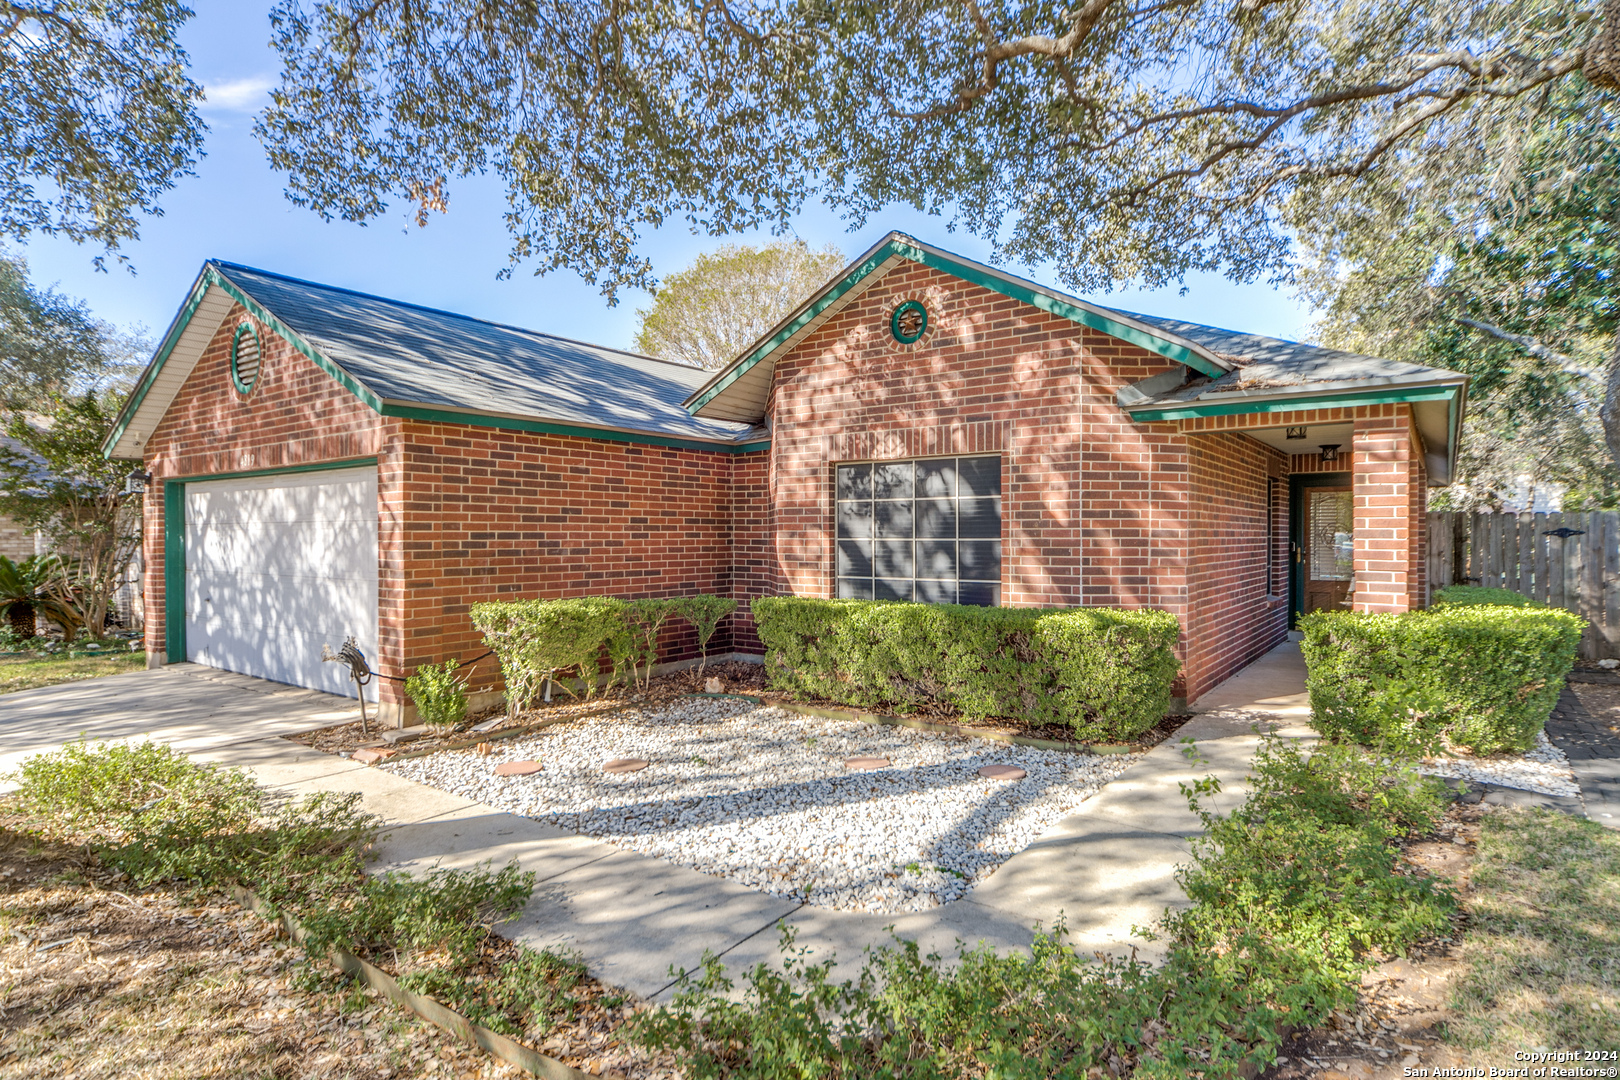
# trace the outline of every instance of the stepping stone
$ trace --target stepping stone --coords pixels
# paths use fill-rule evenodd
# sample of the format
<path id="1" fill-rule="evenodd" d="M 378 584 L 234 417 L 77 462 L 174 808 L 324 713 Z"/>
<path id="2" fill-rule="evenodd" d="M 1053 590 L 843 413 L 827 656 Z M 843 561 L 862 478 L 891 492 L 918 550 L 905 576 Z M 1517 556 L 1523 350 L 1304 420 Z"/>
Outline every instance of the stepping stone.
<path id="1" fill-rule="evenodd" d="M 883 769 L 891 766 L 890 759 L 883 757 L 855 757 L 844 760 L 847 769 L 859 771 Z"/>
<path id="2" fill-rule="evenodd" d="M 642 759 L 626 758 L 628 759 L 614 759 L 607 762 L 603 767 L 604 772 L 617 774 L 639 771 L 648 767 L 649 761 Z"/>
<path id="3" fill-rule="evenodd" d="M 428 730 L 424 724 L 408 727 L 383 731 L 382 738 L 391 744 L 395 744 L 415 739 L 425 735 Z"/>
<path id="4" fill-rule="evenodd" d="M 363 748 L 353 752 L 350 759 L 367 765 L 374 764 L 391 756 L 391 751 Z"/>
<path id="5" fill-rule="evenodd" d="M 522 760 L 520 761 L 504 762 L 495 766 L 494 773 L 501 776 L 517 776 L 528 775 L 542 770 L 543 766 L 540 762 L 531 760 Z"/>
<path id="6" fill-rule="evenodd" d="M 1024 778 L 1027 774 L 1024 769 L 1009 765 L 1000 764 L 986 765 L 978 770 L 978 775 L 986 778 L 1011 781 Z"/>

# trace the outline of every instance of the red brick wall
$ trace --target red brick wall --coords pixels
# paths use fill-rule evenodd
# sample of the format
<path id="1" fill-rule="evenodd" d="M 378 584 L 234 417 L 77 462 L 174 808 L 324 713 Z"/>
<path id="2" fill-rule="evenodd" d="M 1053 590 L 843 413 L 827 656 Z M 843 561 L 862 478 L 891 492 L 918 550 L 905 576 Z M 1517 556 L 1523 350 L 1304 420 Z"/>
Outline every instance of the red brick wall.
<path id="1" fill-rule="evenodd" d="M 739 466 L 757 488 L 764 454 L 736 455 L 449 424 L 407 421 L 398 430 L 399 481 L 380 486 L 383 512 L 404 521 L 399 550 L 385 553 L 380 584 L 383 670 L 402 673 L 447 657 L 473 658 L 486 648 L 469 621 L 468 606 L 482 600 L 610 595 L 629 597 L 732 593 L 734 569 L 732 497 L 733 470 Z M 662 641 L 662 661 L 696 657 L 696 636 L 686 623 L 672 620 Z M 474 687 L 493 686 L 497 667 L 492 657 L 477 665 Z M 711 654 L 732 651 L 730 627 L 723 625 L 709 644 Z"/>
<path id="2" fill-rule="evenodd" d="M 144 502 L 146 644 L 149 653 L 165 650 L 163 479 L 275 469 L 303 464 L 367 457 L 379 454 L 389 421 L 377 415 L 278 335 L 250 318 L 238 304 L 216 333 L 143 449 L 146 466 L 156 480 Z M 260 373 L 250 395 L 243 397 L 234 387 L 230 373 L 230 351 L 237 326 L 244 320 L 253 321 L 259 332 L 262 354 Z"/>
<path id="3" fill-rule="evenodd" d="M 783 591 L 782 577 L 775 553 L 774 517 L 771 494 L 771 455 L 766 451 L 732 456 L 731 461 L 731 595 L 738 600 L 738 609 L 731 622 L 731 650 L 762 655 L 764 648 L 757 635 L 749 604 L 755 597 L 777 595 Z"/>
<path id="4" fill-rule="evenodd" d="M 930 268 L 902 263 L 777 362 L 772 415 L 777 555 L 783 589 L 799 595 L 830 596 L 833 589 L 832 464 L 839 461 L 966 453 L 999 453 L 1003 460 L 1003 603 L 1012 606 L 1122 605 L 1163 607 L 1186 620 L 1188 473 L 1186 442 L 1172 424 L 1133 425 L 1113 400 L 1118 387 L 1165 370 L 1170 364 L 1154 354 Z M 899 345 L 888 332 L 889 315 L 900 301 L 921 298 L 930 310 L 928 333 L 917 344 Z"/>
<path id="5" fill-rule="evenodd" d="M 1404 612 L 1425 604 L 1425 519 L 1426 479 L 1421 440 L 1413 426 L 1409 405 L 1383 405 L 1358 408 L 1353 440 L 1353 488 L 1355 507 L 1355 611 Z"/>
<path id="6" fill-rule="evenodd" d="M 1191 484 L 1188 640 L 1186 671 L 1188 699 L 1193 701 L 1286 637 L 1288 616 L 1286 566 L 1278 547 L 1287 548 L 1287 458 L 1281 452 L 1238 433 L 1212 433 L 1188 436 Z"/>

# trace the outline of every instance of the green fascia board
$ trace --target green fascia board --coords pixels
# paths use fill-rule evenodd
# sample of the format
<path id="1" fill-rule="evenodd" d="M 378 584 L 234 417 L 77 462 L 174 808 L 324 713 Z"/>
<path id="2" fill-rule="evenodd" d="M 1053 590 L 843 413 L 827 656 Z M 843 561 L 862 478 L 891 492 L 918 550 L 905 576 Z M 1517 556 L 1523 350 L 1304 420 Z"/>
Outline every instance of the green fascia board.
<path id="1" fill-rule="evenodd" d="M 1331 393 L 1305 394 L 1298 397 L 1201 404 L 1188 404 L 1155 408 L 1127 409 L 1128 414 L 1136 422 L 1168 421 L 1210 416 L 1254 414 L 1300 411 L 1327 408 L 1454 399 L 1459 391 L 1458 384 Z"/>
<path id="2" fill-rule="evenodd" d="M 1019 300 L 1039 309 L 1143 348 L 1172 361 L 1192 368 L 1209 377 L 1218 378 L 1228 372 L 1191 348 L 1114 319 L 1103 313 L 1059 298 L 1016 281 L 1009 281 L 980 267 L 898 241 L 892 241 L 896 254 L 961 278 L 1010 298 Z"/>
<path id="3" fill-rule="evenodd" d="M 727 373 L 687 407 L 689 412 L 697 412 L 836 302 L 890 258 L 899 257 L 937 269 L 1000 294 L 1141 347 L 1214 378 L 1227 372 L 1191 348 L 1115 320 L 1098 312 L 988 272 L 975 265 L 895 239 L 885 243 L 853 268 L 834 286 Z"/>
<path id="4" fill-rule="evenodd" d="M 261 305 L 224 276 L 216 266 L 209 262 L 205 268 L 189 299 L 176 319 L 159 350 L 102 446 L 103 455 L 110 458 L 112 449 L 121 438 L 178 342 L 210 286 L 217 286 L 261 322 L 285 340 L 374 411 L 381 413 L 383 404 L 378 396 L 304 340 Z"/>
<path id="5" fill-rule="evenodd" d="M 193 475 L 165 481 L 166 485 L 178 482 L 182 484 L 220 480 L 250 478 L 337 470 L 377 465 L 379 459 L 375 456 L 362 457 L 283 466 L 252 470 Z"/>
<path id="6" fill-rule="evenodd" d="M 335 364 L 222 274 L 211 262 L 206 267 L 115 425 L 102 444 L 103 455 L 110 457 L 112 448 L 118 443 L 210 287 L 216 285 L 260 322 L 276 333 L 379 415 L 420 420 L 463 423 L 552 434 L 571 435 L 607 441 L 626 442 L 727 453 L 747 453 L 768 449 L 769 440 L 738 444 L 716 443 L 649 434 L 628 433 L 611 430 L 391 403 L 387 403 L 343 369 Z M 264 475 L 295 470 L 273 469 L 249 473 L 220 474 L 221 476 Z"/>
<path id="7" fill-rule="evenodd" d="M 843 278 L 735 367 L 724 373 L 718 381 L 687 407 L 689 413 L 695 413 L 778 348 L 846 294 L 891 257 L 900 253 L 898 241 L 890 241 L 880 247 L 868 257 L 849 270 Z"/>
<path id="8" fill-rule="evenodd" d="M 186 591 L 185 556 L 185 482 L 166 479 L 163 484 L 164 504 L 164 524 L 165 652 L 169 663 L 186 661 L 185 595 Z"/>
<path id="9" fill-rule="evenodd" d="M 564 424 L 547 421 L 498 416 L 387 402 L 379 409 L 383 416 L 432 422 L 458 423 L 481 427 L 498 428 L 536 433 L 578 437 L 601 441 L 641 444 L 680 449 L 727 453 L 749 453 L 769 449 L 769 439 L 744 443 L 723 443 Z"/>

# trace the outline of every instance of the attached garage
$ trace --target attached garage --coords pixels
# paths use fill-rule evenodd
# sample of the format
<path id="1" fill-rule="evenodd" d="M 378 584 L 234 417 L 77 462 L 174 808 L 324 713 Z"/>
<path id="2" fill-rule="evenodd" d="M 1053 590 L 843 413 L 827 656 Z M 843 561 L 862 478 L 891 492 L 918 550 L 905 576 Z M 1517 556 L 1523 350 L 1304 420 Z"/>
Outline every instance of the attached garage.
<path id="1" fill-rule="evenodd" d="M 368 657 L 377 657 L 378 546 L 376 466 L 186 482 L 183 489 L 184 639 L 178 652 L 192 662 L 290 684 L 353 696 L 354 688 L 345 666 L 320 661 L 322 644 L 338 647 L 351 635 Z M 367 700 L 376 700 L 376 683 L 366 686 Z"/>

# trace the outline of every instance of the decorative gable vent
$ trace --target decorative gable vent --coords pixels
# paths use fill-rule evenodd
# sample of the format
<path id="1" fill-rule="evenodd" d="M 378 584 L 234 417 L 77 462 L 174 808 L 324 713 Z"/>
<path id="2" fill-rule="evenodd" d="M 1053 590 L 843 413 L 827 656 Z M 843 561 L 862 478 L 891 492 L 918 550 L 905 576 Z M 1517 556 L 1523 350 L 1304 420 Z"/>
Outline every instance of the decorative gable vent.
<path id="1" fill-rule="evenodd" d="M 927 330 L 928 314 L 926 307 L 918 300 L 907 300 L 896 307 L 891 317 L 890 324 L 891 333 L 896 341 L 902 344 L 912 344 L 921 338 Z"/>
<path id="2" fill-rule="evenodd" d="M 245 396 L 251 393 L 259 374 L 261 365 L 261 343 L 256 330 L 251 323 L 245 321 L 237 327 L 233 340 L 231 359 L 231 377 L 237 391 Z"/>

